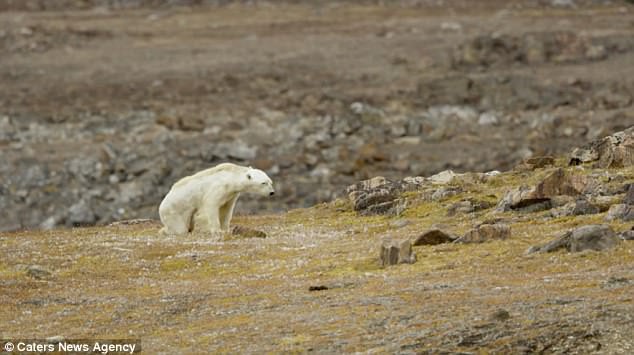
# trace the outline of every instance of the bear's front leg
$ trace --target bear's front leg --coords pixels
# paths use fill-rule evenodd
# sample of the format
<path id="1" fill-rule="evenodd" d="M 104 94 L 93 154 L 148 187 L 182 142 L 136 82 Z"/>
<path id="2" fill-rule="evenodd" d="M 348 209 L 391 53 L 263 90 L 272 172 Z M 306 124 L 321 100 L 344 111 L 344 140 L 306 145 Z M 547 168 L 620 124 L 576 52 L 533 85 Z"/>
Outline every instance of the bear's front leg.
<path id="1" fill-rule="evenodd" d="M 221 230 L 226 232 L 230 230 L 230 224 L 235 206 L 238 198 L 239 197 L 239 193 L 234 196 L 220 208 L 219 213 L 220 222 L 221 226 Z"/>
<path id="2" fill-rule="evenodd" d="M 221 225 L 220 221 L 219 210 L 215 208 L 210 208 L 204 217 L 206 220 L 206 226 L 210 232 L 214 233 L 222 231 L 221 230 Z"/>

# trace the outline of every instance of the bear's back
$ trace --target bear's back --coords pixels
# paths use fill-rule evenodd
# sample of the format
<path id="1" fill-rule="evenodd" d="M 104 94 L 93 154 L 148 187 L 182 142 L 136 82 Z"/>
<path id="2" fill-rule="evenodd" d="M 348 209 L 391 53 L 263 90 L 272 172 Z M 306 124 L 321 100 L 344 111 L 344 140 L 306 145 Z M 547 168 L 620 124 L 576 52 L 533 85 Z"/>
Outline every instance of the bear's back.
<path id="1" fill-rule="evenodd" d="M 237 172 L 246 171 L 248 168 L 240 166 L 235 164 L 229 163 L 223 163 L 211 168 L 203 170 L 194 174 L 194 175 L 187 176 L 179 180 L 173 185 L 172 189 L 185 186 L 186 185 L 194 180 L 202 180 L 209 176 L 217 174 L 223 172 Z"/>

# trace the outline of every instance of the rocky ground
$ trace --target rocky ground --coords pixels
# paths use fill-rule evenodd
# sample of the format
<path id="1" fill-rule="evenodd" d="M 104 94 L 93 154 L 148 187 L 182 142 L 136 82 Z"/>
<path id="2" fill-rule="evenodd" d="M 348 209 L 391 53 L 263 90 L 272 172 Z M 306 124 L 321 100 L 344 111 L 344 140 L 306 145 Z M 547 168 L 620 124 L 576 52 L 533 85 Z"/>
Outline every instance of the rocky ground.
<path id="1" fill-rule="evenodd" d="M 264 352 L 369 353 L 393 353 L 632 354 L 634 346 L 634 127 L 584 146 L 567 156 L 531 158 L 508 172 L 456 174 L 448 170 L 433 176 L 391 180 L 380 176 L 348 186 L 345 197 L 306 209 L 297 209 L 282 214 L 237 217 L 237 232 L 218 239 L 204 233 L 172 238 L 158 235 L 159 223 L 151 220 L 120 222 L 104 227 L 26 231 L 0 234 L 3 257 L 0 263 L 0 339 L 48 338 L 50 342 L 77 338 L 140 339 L 145 353 L 260 353 Z"/>
<path id="2" fill-rule="evenodd" d="M 102 224 L 126 218 L 155 218 L 158 203 L 176 179 L 225 160 L 266 169 L 278 186 L 279 196 L 269 200 L 241 199 L 239 213 L 283 211 L 341 197 L 345 186 L 376 175 L 397 179 L 406 176 L 428 176 L 443 170 L 466 171 L 508 170 L 527 157 L 568 152 L 572 147 L 633 125 L 634 11 L 627 1 L 402 1 L 380 4 L 370 1 L 320 2 L 136 1 L 0 1 L 0 230 Z"/>

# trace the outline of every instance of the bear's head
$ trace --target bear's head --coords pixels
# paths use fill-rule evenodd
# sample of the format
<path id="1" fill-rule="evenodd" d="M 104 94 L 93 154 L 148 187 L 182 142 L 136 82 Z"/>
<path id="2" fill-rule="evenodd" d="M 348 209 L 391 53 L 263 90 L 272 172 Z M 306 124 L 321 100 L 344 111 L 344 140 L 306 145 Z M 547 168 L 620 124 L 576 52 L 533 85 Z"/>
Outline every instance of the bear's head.
<path id="1" fill-rule="evenodd" d="M 257 169 L 249 168 L 246 174 L 247 183 L 246 186 L 246 191 L 254 193 L 261 195 L 266 195 L 270 196 L 274 195 L 275 191 L 273 187 L 273 183 L 266 173 L 261 170 Z"/>

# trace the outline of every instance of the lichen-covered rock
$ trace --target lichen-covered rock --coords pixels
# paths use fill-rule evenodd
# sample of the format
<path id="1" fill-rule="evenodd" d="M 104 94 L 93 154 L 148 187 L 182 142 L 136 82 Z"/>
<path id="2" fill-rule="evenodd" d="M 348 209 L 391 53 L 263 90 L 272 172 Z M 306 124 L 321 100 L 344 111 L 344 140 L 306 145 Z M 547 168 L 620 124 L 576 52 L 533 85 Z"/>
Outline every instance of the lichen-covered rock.
<path id="1" fill-rule="evenodd" d="M 585 199 L 580 199 L 569 203 L 559 208 L 553 209 L 550 214 L 554 217 L 573 216 L 580 215 L 595 214 L 600 212 L 600 208 L 591 203 Z"/>
<path id="2" fill-rule="evenodd" d="M 470 198 L 458 202 L 453 204 L 448 208 L 447 213 L 448 216 L 451 216 L 462 213 L 471 213 L 482 210 L 490 208 L 494 206 L 494 204 L 488 201 Z"/>
<path id="3" fill-rule="evenodd" d="M 416 261 L 416 257 L 412 250 L 412 243 L 408 240 L 394 241 L 396 240 L 386 240 L 381 244 L 380 253 L 380 260 L 382 266 L 387 266 L 405 263 L 413 263 Z"/>
<path id="4" fill-rule="evenodd" d="M 630 184 L 627 191 L 625 197 L 624 195 L 623 203 L 629 205 L 634 205 L 634 184 Z"/>
<path id="5" fill-rule="evenodd" d="M 533 187 L 521 186 L 508 192 L 498 204 L 496 209 L 501 212 L 513 210 L 532 211 L 552 208 L 551 200 L 557 196 L 565 195 L 570 196 L 576 196 L 590 192 L 597 187 L 596 183 L 585 176 L 575 175 L 568 172 L 563 169 L 558 168 L 543 179 L 540 183 Z"/>
<path id="6" fill-rule="evenodd" d="M 446 243 L 450 243 L 456 240 L 458 238 L 451 234 L 435 228 L 425 231 L 417 237 L 415 239 L 413 243 L 414 246 L 427 245 L 434 245 Z"/>
<path id="7" fill-rule="evenodd" d="M 626 204 L 617 204 L 611 206 L 605 218 L 606 221 L 621 220 L 625 221 L 629 221 L 634 220 L 634 206 Z"/>
<path id="8" fill-rule="evenodd" d="M 612 168 L 625 167 L 634 165 L 634 126 L 625 130 L 595 141 L 583 147 L 574 149 L 570 156 L 570 165 L 577 165 L 587 163 L 593 163 L 595 167 L 602 168 Z"/>
<path id="9" fill-rule="evenodd" d="M 400 194 L 407 189 L 406 183 L 400 182 L 396 182 L 380 177 L 375 178 L 363 181 L 348 187 L 346 191 L 350 200 L 353 204 L 353 209 L 362 215 L 375 215 L 379 214 L 392 215 L 399 215 L 405 207 L 405 202 L 400 198 Z"/>
<path id="10" fill-rule="evenodd" d="M 578 252 L 586 250 L 590 250 L 601 251 L 610 249 L 619 244 L 621 240 L 612 229 L 609 225 L 586 225 L 567 232 L 548 243 L 541 246 L 533 246 L 526 253 L 547 252 L 553 252 L 561 249 L 565 249 L 571 252 Z"/>
<path id="11" fill-rule="evenodd" d="M 489 241 L 494 240 L 501 240 L 509 238 L 511 235 L 511 229 L 508 225 L 504 224 L 483 224 L 469 231 L 463 236 L 456 240 L 456 242 L 463 243 L 480 243 Z"/>
<path id="12" fill-rule="evenodd" d="M 445 170 L 429 177 L 428 180 L 433 184 L 438 184 L 440 185 L 444 184 L 448 184 L 454 181 L 454 180 L 458 175 L 451 170 Z"/>

